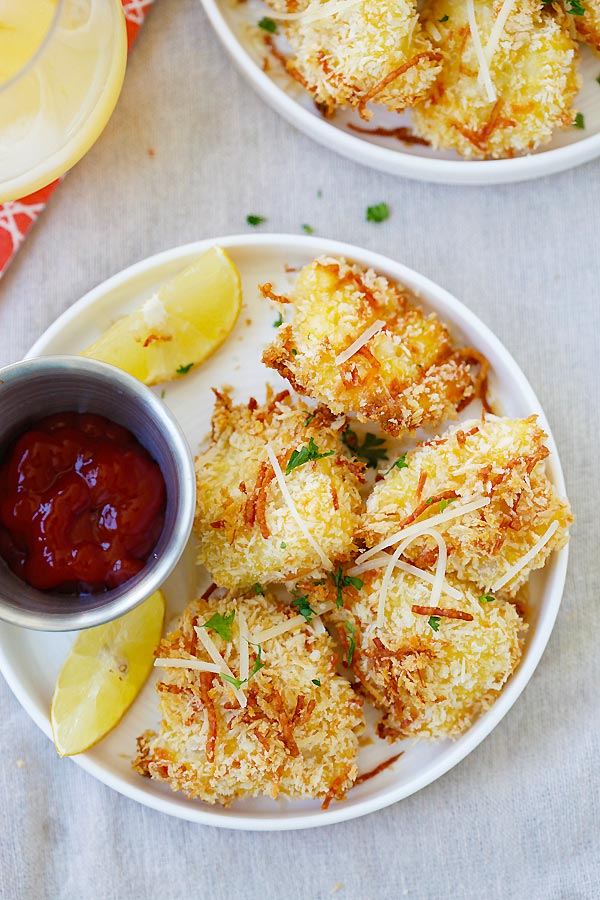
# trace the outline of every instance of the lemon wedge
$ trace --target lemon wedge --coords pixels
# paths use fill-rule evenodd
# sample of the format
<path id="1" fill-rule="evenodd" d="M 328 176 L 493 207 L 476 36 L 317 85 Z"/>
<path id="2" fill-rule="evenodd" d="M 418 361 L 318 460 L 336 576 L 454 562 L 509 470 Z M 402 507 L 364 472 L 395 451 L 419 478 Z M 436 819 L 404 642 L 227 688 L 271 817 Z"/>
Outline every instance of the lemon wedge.
<path id="1" fill-rule="evenodd" d="M 166 283 L 136 311 L 118 320 L 93 344 L 80 355 L 109 363 L 122 369 L 149 385 L 171 380 L 185 374 L 207 358 L 224 342 L 231 332 L 240 313 L 242 294 L 239 272 L 227 253 L 216 245 Z"/>
<path id="2" fill-rule="evenodd" d="M 51 704 L 51 721 L 54 743 L 60 756 L 69 756 L 86 751 L 98 742 L 116 726 L 141 690 L 153 666 L 154 652 L 161 638 L 165 612 L 165 601 L 161 592 L 157 591 L 141 604 L 125 615 L 109 623 L 88 629 L 79 633 L 59 674 Z"/>

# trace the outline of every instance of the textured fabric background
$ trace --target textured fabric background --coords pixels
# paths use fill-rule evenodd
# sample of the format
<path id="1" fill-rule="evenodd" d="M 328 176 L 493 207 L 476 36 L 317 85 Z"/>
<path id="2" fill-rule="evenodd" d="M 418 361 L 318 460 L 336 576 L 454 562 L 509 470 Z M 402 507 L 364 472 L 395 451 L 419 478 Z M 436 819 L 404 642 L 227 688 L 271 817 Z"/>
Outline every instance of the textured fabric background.
<path id="1" fill-rule="evenodd" d="M 321 900 L 332 895 L 340 900 L 423 898 L 430 900 L 577 900 L 600 897 L 599 803 L 600 701 L 598 508 L 600 305 L 600 162 L 542 181 L 497 188 L 454 188 L 399 181 L 347 162 L 310 142 L 268 110 L 236 73 L 212 33 L 197 0 L 160 0 L 150 13 L 131 59 L 123 96 L 104 136 L 59 190 L 0 286 L 0 365 L 17 360 L 54 318 L 94 285 L 126 266 L 159 250 L 204 237 L 244 231 L 247 212 L 268 216 L 270 230 L 295 232 L 308 222 L 322 235 L 356 243 L 395 257 L 438 281 L 479 314 L 507 345 L 530 379 L 547 412 L 558 443 L 577 520 L 565 598 L 548 649 L 526 692 L 492 735 L 458 767 L 422 792 L 382 812 L 328 829 L 276 834 L 225 832 L 166 818 L 112 792 L 68 761 L 61 761 L 0 679 L 0 896 L 9 900 L 176 900 L 201 897 L 217 900 Z M 365 223 L 365 206 L 381 201 L 391 204 L 393 216 L 383 225 Z"/>

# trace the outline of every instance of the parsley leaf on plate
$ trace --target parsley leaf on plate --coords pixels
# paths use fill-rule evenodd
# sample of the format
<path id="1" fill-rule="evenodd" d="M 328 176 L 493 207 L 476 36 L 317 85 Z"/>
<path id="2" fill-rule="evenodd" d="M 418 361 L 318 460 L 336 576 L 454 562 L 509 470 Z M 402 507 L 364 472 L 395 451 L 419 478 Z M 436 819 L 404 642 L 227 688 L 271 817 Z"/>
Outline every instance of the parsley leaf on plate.
<path id="1" fill-rule="evenodd" d="M 440 616 L 430 616 L 428 620 L 428 625 L 434 630 L 432 631 L 438 632 L 439 630 Z"/>
<path id="2" fill-rule="evenodd" d="M 180 365 L 176 370 L 176 374 L 179 375 L 184 375 L 188 373 L 192 368 L 194 364 L 190 363 L 186 365 Z"/>
<path id="3" fill-rule="evenodd" d="M 235 614 L 235 609 L 228 614 L 223 615 L 216 613 L 201 626 L 208 630 L 216 632 L 224 641 L 230 641 L 232 637 L 232 626 Z"/>
<path id="4" fill-rule="evenodd" d="M 258 26 L 262 29 L 271 34 L 277 33 L 277 24 L 272 18 L 268 17 L 264 17 L 258 22 Z"/>
<path id="5" fill-rule="evenodd" d="M 406 453 L 405 453 L 392 464 L 385 474 L 387 474 L 393 470 L 391 469 L 397 468 L 399 469 L 408 468 L 408 464 L 406 461 Z"/>
<path id="6" fill-rule="evenodd" d="M 343 588 L 351 586 L 357 590 L 361 590 L 363 586 L 363 582 L 360 578 L 344 575 L 341 567 L 339 566 L 335 572 L 330 572 L 329 575 L 337 590 L 336 603 L 336 607 L 339 608 L 343 606 Z"/>
<path id="7" fill-rule="evenodd" d="M 246 216 L 246 220 L 247 224 L 253 226 L 257 226 L 265 222 L 267 218 L 257 215 L 250 214 Z"/>
<path id="8" fill-rule="evenodd" d="M 311 622 L 313 616 L 318 615 L 312 608 L 309 603 L 308 594 L 304 595 L 296 598 L 292 601 L 292 605 L 296 608 L 297 612 L 304 617 L 307 623 Z"/>
<path id="9" fill-rule="evenodd" d="M 388 456 L 384 438 L 378 438 L 375 434 L 368 432 L 364 435 L 364 439 L 362 445 L 357 434 L 347 426 L 342 433 L 342 442 L 351 450 L 355 457 L 366 461 L 367 468 L 371 468 L 376 469 L 379 461 L 388 461 Z"/>
<path id="10" fill-rule="evenodd" d="M 311 436 L 307 445 L 293 451 L 287 464 L 285 472 L 286 477 L 293 469 L 305 464 L 310 461 L 315 461 L 332 455 L 336 452 L 332 450 L 324 453 L 320 453 L 317 445 Z"/>
<path id="11" fill-rule="evenodd" d="M 350 667 L 356 649 L 355 630 L 354 625 L 347 620 L 345 623 L 346 630 L 348 631 L 351 636 L 349 642 L 349 647 L 347 657 L 347 663 Z"/>
<path id="12" fill-rule="evenodd" d="M 483 605 L 483 604 L 493 602 L 496 600 L 495 596 L 489 593 L 485 593 L 479 597 L 479 603 Z"/>

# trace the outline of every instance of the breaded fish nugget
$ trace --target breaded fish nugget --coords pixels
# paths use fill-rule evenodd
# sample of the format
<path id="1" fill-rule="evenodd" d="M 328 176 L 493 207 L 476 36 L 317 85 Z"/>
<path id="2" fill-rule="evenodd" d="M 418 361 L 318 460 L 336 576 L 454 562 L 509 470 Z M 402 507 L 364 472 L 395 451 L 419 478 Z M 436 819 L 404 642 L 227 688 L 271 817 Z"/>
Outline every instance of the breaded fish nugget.
<path id="1" fill-rule="evenodd" d="M 363 478 L 362 467 L 351 459 L 335 430 L 330 427 L 332 417 L 327 410 L 312 411 L 301 404 L 295 405 L 286 391 L 260 406 L 252 399 L 246 405 L 234 406 L 227 392 L 217 393 L 210 447 L 196 458 L 197 500 L 195 531 L 198 541 L 198 562 L 205 565 L 218 585 L 234 589 L 286 580 L 317 569 L 330 568 L 334 560 L 347 558 L 355 548 L 354 536 L 363 508 L 358 488 Z M 277 461 L 288 497 L 283 492 L 272 462 L 274 456 Z"/>
<path id="2" fill-rule="evenodd" d="M 335 651 L 330 636 L 305 624 L 262 640 L 260 654 L 251 644 L 247 664 L 249 679 L 240 685 L 248 705 L 241 709 L 232 684 L 214 672 L 180 668 L 161 668 L 158 685 L 162 718 L 161 733 L 145 732 L 138 740 L 138 754 L 133 766 L 139 773 L 169 784 L 171 788 L 213 804 L 227 805 L 236 798 L 260 795 L 306 798 L 342 799 L 357 777 L 358 737 L 365 727 L 361 701 L 346 679 L 335 674 Z M 164 639 L 156 652 L 158 657 L 214 663 L 194 627 L 208 636 L 236 678 L 242 680 L 243 658 L 248 652 L 248 644 L 240 643 L 240 615 L 245 616 L 246 630 L 252 639 L 269 629 L 283 630 L 296 614 L 267 593 L 263 596 L 198 600 L 187 608 L 177 628 Z M 206 624 L 211 622 L 228 636 L 222 622 L 229 623 L 230 637 L 228 641 Z"/>
<path id="3" fill-rule="evenodd" d="M 572 20 L 575 25 L 577 33 L 579 39 L 588 44 L 596 53 L 600 54 L 600 0 L 583 0 L 584 14 L 581 16 L 572 16 Z"/>
<path id="4" fill-rule="evenodd" d="M 409 737 L 431 739 L 455 738 L 461 734 L 494 702 L 521 657 L 520 633 L 525 627 L 514 606 L 500 598 L 484 603 L 479 602 L 479 590 L 472 585 L 449 580 L 454 596 L 442 595 L 439 609 L 429 610 L 431 586 L 419 578 L 395 569 L 386 594 L 384 625 L 377 628 L 377 612 L 384 575 L 383 570 L 363 572 L 361 589 L 344 591 L 344 604 L 325 615 L 327 627 L 336 633 L 362 692 L 383 715 L 377 729 L 379 736 L 391 740 Z M 336 587 L 329 581 L 319 586 L 304 585 L 313 603 L 336 600 Z"/>
<path id="5" fill-rule="evenodd" d="M 582 83 L 577 67 L 578 55 L 577 45 L 570 34 L 566 13 L 558 5 L 544 9 L 538 0 L 518 0 L 510 13 L 489 66 L 491 80 L 497 96 L 495 100 L 489 98 L 485 88 L 470 28 L 465 0 L 430 0 L 423 12 L 424 26 L 444 56 L 442 72 L 431 94 L 413 108 L 412 120 L 416 132 L 438 149 L 454 149 L 469 158 L 501 158 L 529 152 L 548 142 L 556 128 L 572 125 L 574 118 L 572 103 Z M 503 4 L 500 0 L 476 0 L 475 9 L 478 30 L 484 51 Z"/>
<path id="6" fill-rule="evenodd" d="M 415 522 L 422 523 L 446 510 L 449 515 L 471 499 L 488 498 L 490 504 L 435 526 L 444 539 L 448 552 L 447 569 L 463 580 L 475 583 L 481 591 L 489 591 L 525 559 L 551 526 L 555 529 L 547 543 L 502 586 L 501 593 L 513 597 L 533 570 L 544 566 L 550 554 L 566 545 L 572 518 L 567 500 L 559 497 L 545 473 L 545 460 L 549 452 L 544 444 L 545 434 L 536 424 L 536 416 L 520 420 L 493 417 L 452 428 L 438 439 L 424 444 L 406 456 L 404 468 L 394 467 L 375 487 L 368 499 L 361 532 L 370 547 Z M 437 559 L 438 549 L 432 538 L 423 535 L 408 546 L 404 555 L 422 567 L 431 567 Z"/>
<path id="7" fill-rule="evenodd" d="M 261 287 L 266 296 L 294 305 L 293 322 L 280 327 L 275 342 L 263 353 L 263 362 L 286 378 L 298 392 L 313 398 L 337 414 L 355 412 L 361 421 L 377 421 L 386 432 L 395 435 L 452 417 L 475 393 L 476 373 L 487 365 L 475 351 L 454 349 L 447 327 L 432 314 L 426 314 L 415 304 L 415 297 L 405 288 L 343 259 L 321 257 L 303 268 L 298 275 L 291 299 L 271 294 L 271 284 Z M 382 328 L 348 359 L 340 362 L 335 360 L 379 320 Z"/>
<path id="8" fill-rule="evenodd" d="M 304 14 L 302 18 L 281 23 L 295 54 L 288 64 L 289 71 L 309 92 L 326 115 L 332 115 L 336 108 L 356 107 L 365 120 L 372 116 L 365 104 L 372 101 L 394 111 L 403 110 L 429 91 L 440 69 L 441 56 L 420 26 L 415 0 L 340 0 L 337 13 L 311 18 L 319 6 L 319 0 L 266 0 L 276 12 Z"/>

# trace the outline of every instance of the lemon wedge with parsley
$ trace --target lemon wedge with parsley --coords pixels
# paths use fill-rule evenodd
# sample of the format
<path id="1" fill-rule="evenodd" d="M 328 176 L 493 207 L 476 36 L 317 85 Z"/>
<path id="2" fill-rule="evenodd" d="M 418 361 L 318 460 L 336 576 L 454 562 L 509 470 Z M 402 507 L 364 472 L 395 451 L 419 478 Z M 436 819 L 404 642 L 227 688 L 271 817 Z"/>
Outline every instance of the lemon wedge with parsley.
<path id="1" fill-rule="evenodd" d="M 58 676 L 51 705 L 51 721 L 54 743 L 60 756 L 69 756 L 84 752 L 92 747 L 116 726 L 139 693 L 152 670 L 155 650 L 161 638 L 165 613 L 165 601 L 161 592 L 157 591 L 136 608 L 116 620 L 81 632 L 77 636 Z"/>
<path id="2" fill-rule="evenodd" d="M 227 253 L 220 247 L 214 246 L 158 289 L 140 308 L 118 320 L 93 344 L 80 355 L 109 363 L 122 369 L 148 385 L 169 381 L 186 374 L 212 354 L 227 338 L 235 325 L 241 309 L 242 293 L 239 272 Z"/>

